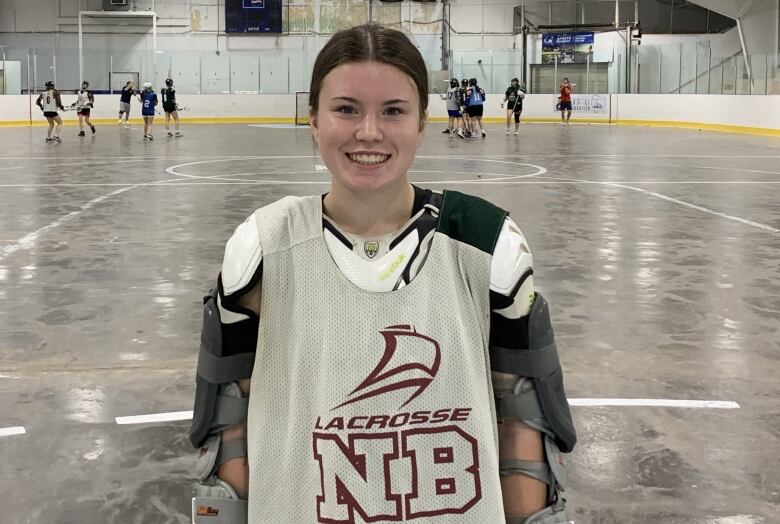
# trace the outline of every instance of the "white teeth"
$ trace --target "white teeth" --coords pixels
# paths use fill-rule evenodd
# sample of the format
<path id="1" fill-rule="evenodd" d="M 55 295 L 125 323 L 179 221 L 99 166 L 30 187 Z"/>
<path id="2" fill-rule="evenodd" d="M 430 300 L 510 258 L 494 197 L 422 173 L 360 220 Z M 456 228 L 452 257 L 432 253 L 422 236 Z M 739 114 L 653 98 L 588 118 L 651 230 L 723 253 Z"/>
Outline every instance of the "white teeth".
<path id="1" fill-rule="evenodd" d="M 359 163 L 369 165 L 378 164 L 386 161 L 389 155 L 375 154 L 348 154 L 349 158 L 353 161 Z"/>

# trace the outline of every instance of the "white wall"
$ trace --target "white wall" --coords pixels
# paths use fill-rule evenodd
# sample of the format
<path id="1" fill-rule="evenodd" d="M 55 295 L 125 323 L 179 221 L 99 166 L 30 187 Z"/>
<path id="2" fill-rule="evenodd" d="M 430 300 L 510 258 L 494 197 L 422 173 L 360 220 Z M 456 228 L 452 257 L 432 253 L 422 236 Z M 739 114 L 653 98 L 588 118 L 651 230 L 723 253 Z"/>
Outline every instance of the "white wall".
<path id="1" fill-rule="evenodd" d="M 780 96 L 774 95 L 762 96 L 736 95 L 617 95 L 617 115 L 619 120 L 636 120 L 688 122 L 734 126 L 741 126 L 780 130 Z"/>
<path id="2" fill-rule="evenodd" d="M 603 95 L 612 107 L 608 114 L 592 114 L 574 113 L 572 118 L 605 120 L 611 117 L 612 122 L 633 121 L 682 122 L 760 128 L 780 131 L 780 96 L 678 95 Z M 295 95 L 187 95 L 181 97 L 180 103 L 189 107 L 189 111 L 180 113 L 183 118 L 222 118 L 293 119 L 295 112 Z M 560 115 L 554 111 L 556 95 L 527 95 L 524 104 L 523 119 L 557 119 Z M 30 99 L 22 95 L 0 96 L 0 124 L 4 121 L 28 121 Z M 119 97 L 115 95 L 97 95 L 93 112 L 93 118 L 115 119 L 117 115 Z M 485 118 L 505 118 L 505 110 L 499 107 L 504 94 L 488 94 L 485 106 Z M 444 102 L 436 95 L 431 95 L 429 102 L 430 117 L 441 119 L 447 116 Z M 44 121 L 40 111 L 34 104 L 32 112 L 34 122 Z M 74 112 L 67 112 L 62 115 L 66 121 L 76 122 L 77 118 Z M 139 104 L 133 101 L 131 117 L 139 117 Z M 63 102 L 66 106 L 75 100 L 75 95 L 63 95 Z"/>

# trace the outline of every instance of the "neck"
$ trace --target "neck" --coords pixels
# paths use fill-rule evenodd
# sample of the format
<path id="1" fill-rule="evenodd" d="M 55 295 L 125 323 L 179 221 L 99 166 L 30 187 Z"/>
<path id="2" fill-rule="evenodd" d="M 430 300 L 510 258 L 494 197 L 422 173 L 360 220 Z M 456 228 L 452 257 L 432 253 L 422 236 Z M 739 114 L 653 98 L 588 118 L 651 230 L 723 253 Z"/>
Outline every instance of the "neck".
<path id="1" fill-rule="evenodd" d="M 334 185 L 323 201 L 324 212 L 346 232 L 359 236 L 378 236 L 390 234 L 402 227 L 410 218 L 414 200 L 414 188 L 404 179 L 399 185 L 387 188 L 368 194 L 355 192 L 345 187 Z"/>

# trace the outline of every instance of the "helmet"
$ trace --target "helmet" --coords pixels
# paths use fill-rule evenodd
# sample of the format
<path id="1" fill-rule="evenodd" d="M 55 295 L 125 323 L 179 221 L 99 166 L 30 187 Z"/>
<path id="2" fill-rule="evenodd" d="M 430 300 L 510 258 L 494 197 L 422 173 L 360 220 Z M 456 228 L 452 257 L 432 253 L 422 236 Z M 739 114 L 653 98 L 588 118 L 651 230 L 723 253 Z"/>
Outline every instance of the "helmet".
<path id="1" fill-rule="evenodd" d="M 150 82 L 146 82 L 143 84 L 143 88 L 148 90 L 152 88 L 152 83 Z"/>
<path id="2" fill-rule="evenodd" d="M 166 86 L 168 87 L 172 87 L 174 83 L 172 79 L 171 78 L 167 78 L 165 81 Z"/>
<path id="3" fill-rule="evenodd" d="M 457 78 L 453 77 L 450 81 L 450 86 L 453 88 L 455 88 L 459 86 L 459 83 Z"/>
<path id="4" fill-rule="evenodd" d="M 47 90 L 50 89 L 54 89 L 55 85 L 55 83 L 54 82 L 50 80 L 45 83 L 45 87 Z"/>
<path id="5" fill-rule="evenodd" d="M 461 86 L 464 87 L 468 86 L 468 80 L 465 78 L 463 78 L 461 82 Z"/>
<path id="6" fill-rule="evenodd" d="M 89 82 L 87 81 L 83 81 L 81 85 L 82 90 L 83 90 L 89 87 Z"/>
<path id="7" fill-rule="evenodd" d="M 472 86 L 476 86 L 477 84 L 477 79 L 475 78 L 470 78 L 469 81 L 469 85 Z"/>
<path id="8" fill-rule="evenodd" d="M 519 82 L 518 78 L 512 78 L 511 81 L 512 86 L 517 87 L 519 86 Z"/>

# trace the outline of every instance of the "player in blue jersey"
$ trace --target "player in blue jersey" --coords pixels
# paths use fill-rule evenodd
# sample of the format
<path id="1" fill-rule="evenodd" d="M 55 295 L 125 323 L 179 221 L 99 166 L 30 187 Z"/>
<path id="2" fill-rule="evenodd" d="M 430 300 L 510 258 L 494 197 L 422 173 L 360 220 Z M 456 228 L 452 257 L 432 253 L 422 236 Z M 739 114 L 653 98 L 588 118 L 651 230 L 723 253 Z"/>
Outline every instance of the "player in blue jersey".
<path id="1" fill-rule="evenodd" d="M 480 131 L 482 138 L 486 138 L 486 133 L 482 124 L 483 106 L 486 99 L 485 91 L 479 86 L 476 77 L 469 79 L 469 87 L 466 93 L 466 100 L 468 108 L 468 114 L 471 120 L 472 130 L 472 136 L 477 136 Z"/>
<path id="2" fill-rule="evenodd" d="M 142 114 L 144 122 L 144 139 L 153 140 L 152 129 L 155 113 L 155 109 L 158 103 L 157 94 L 153 91 L 151 82 L 146 82 L 143 86 L 143 90 L 140 95 L 140 100 L 142 104 Z"/>

